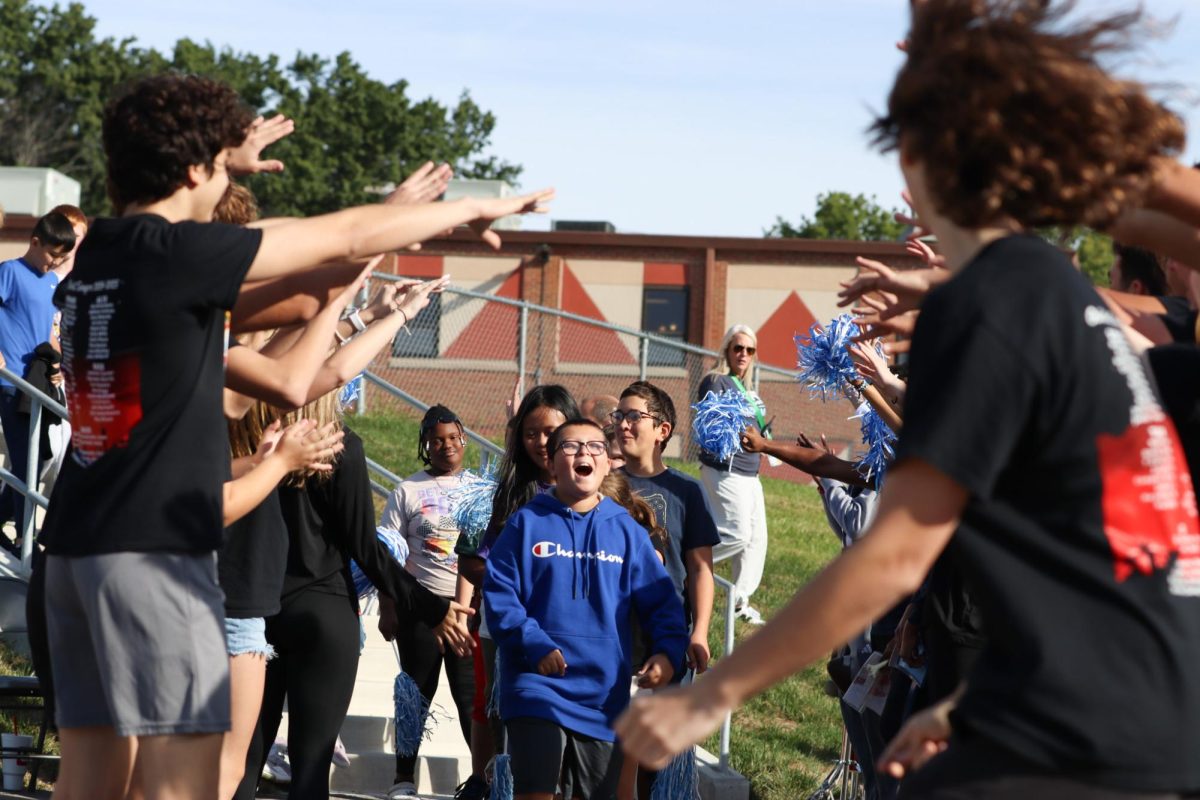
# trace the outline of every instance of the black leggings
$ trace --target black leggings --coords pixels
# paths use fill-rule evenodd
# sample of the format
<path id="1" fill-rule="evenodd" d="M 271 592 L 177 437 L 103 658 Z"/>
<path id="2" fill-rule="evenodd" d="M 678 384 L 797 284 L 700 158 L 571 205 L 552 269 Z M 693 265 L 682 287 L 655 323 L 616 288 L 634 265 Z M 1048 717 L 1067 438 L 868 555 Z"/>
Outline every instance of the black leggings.
<path id="1" fill-rule="evenodd" d="M 423 623 L 402 621 L 397 639 L 403 670 L 414 680 L 426 701 L 432 701 L 438 687 L 443 660 L 445 661 L 448 680 L 465 741 L 470 745 L 471 718 L 474 695 L 474 673 L 473 656 L 460 657 L 448 649 L 444 654 L 439 651 L 437 641 L 431 629 Z M 418 754 L 403 756 L 396 754 L 396 780 L 413 780 Z"/>
<path id="2" fill-rule="evenodd" d="M 360 644 L 360 626 L 353 599 L 312 590 L 300 592 L 286 603 L 278 615 L 267 620 L 266 638 L 278 653 L 267 665 L 263 702 L 258 724 L 247 755 L 247 772 L 235 796 L 236 800 L 252 800 L 266 756 L 279 728 L 285 699 L 289 708 L 288 751 L 292 780 L 288 794 L 289 800 L 328 800 L 331 755 L 351 701 L 357 672 Z"/>

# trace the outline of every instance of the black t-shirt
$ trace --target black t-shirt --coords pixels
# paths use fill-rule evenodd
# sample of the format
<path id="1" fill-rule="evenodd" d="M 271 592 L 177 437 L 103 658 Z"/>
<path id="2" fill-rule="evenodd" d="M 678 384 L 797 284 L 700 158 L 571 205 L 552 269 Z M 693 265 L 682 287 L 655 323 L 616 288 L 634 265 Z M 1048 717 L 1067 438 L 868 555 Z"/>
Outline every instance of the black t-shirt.
<path id="1" fill-rule="evenodd" d="M 1151 348 L 1148 352 L 1150 366 L 1159 390 L 1164 408 L 1171 417 L 1181 441 L 1193 480 L 1193 486 L 1200 485 L 1200 347 L 1184 344 L 1174 344 Z"/>
<path id="2" fill-rule="evenodd" d="M 73 272 L 56 291 L 55 302 L 62 310 L 62 364 L 73 431 L 71 449 L 58 479 L 40 540 L 51 554 L 72 556 L 126 551 L 199 553 L 218 549 L 222 532 L 222 484 L 231 475 L 228 442 L 222 408 L 223 363 L 228 313 L 261 242 L 261 231 L 216 223 L 170 222 L 152 214 L 96 221 L 79 251 Z"/>
<path id="3" fill-rule="evenodd" d="M 282 485 L 277 490 L 288 537 L 288 547 L 281 601 L 285 605 L 300 592 L 315 591 L 356 598 L 348 562 L 352 558 L 380 591 L 396 601 L 398 614 L 410 615 L 432 627 L 441 622 L 449 607 L 449 601 L 434 594 L 424 587 L 397 562 L 377 535 L 375 514 L 362 439 L 346 428 L 343 450 L 332 474 L 328 478 L 313 477 L 300 487 Z"/>
<path id="4" fill-rule="evenodd" d="M 226 529 L 224 543 L 218 554 L 218 579 L 225 596 L 225 612 L 227 617 L 236 618 L 270 617 L 279 612 L 288 551 L 288 533 L 282 514 L 278 492 L 273 490 L 263 502 Z"/>
<path id="5" fill-rule="evenodd" d="M 1101 299 L 1056 249 L 1035 237 L 1011 237 L 990 244 L 956 277 L 927 297 L 914 335 L 904 419 L 896 460 L 922 459 L 967 489 L 970 497 L 956 541 L 984 613 L 988 639 L 953 719 L 957 733 L 982 738 L 1041 766 L 1095 784 L 1140 791 L 1194 790 L 1200 786 L 1200 683 L 1193 674 L 1200 659 L 1200 543 L 1191 482 L 1174 428 L 1160 407 L 1144 367 Z"/>
<path id="6" fill-rule="evenodd" d="M 1159 315 L 1174 341 L 1180 343 L 1196 343 L 1196 329 L 1198 313 L 1191 305 L 1187 298 L 1179 296 L 1158 296 L 1165 309 L 1165 313 Z"/>

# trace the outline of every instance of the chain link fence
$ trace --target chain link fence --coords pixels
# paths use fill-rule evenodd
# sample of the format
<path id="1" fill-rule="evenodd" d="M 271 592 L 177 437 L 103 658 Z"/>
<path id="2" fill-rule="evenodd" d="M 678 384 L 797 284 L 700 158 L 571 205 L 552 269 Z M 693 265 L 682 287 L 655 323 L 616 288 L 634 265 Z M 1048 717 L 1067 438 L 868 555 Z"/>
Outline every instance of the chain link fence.
<path id="1" fill-rule="evenodd" d="M 683 342 L 533 304 L 459 288 L 447 288 L 395 338 L 391 351 L 380 354 L 370 367 L 372 374 L 428 404 L 441 403 L 455 410 L 469 427 L 488 439 L 501 443 L 507 418 L 505 403 L 538 384 L 563 384 L 578 401 L 601 395 L 618 396 L 631 381 L 647 379 L 667 391 L 676 403 L 678 426 L 666 454 L 692 461 L 698 455 L 690 431 L 692 406 L 700 381 L 717 363 L 717 353 Z M 823 433 L 837 452 L 852 453 L 860 440 L 857 421 L 848 418 L 855 412 L 846 402 L 813 400 L 794 380 L 794 370 L 784 366 L 761 365 L 755 369 L 754 382 L 766 406 L 775 439 L 791 442 L 801 432 L 814 438 Z M 364 400 L 367 409 L 412 410 L 407 402 L 368 382 Z M 798 477 L 794 470 L 783 467 L 780 477 Z M 386 280 L 395 276 L 376 275 Z"/>

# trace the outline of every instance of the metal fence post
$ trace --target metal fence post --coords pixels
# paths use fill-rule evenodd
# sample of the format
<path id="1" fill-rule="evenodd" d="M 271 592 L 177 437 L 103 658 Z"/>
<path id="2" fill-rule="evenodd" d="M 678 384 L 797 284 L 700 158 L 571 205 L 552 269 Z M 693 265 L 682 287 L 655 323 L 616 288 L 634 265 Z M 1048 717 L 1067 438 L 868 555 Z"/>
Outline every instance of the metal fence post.
<path id="1" fill-rule="evenodd" d="M 523 397 L 525 393 L 525 379 L 527 367 L 527 349 L 528 315 L 529 310 L 528 305 L 521 305 L 519 312 L 518 345 L 518 393 Z"/>
<path id="2" fill-rule="evenodd" d="M 646 381 L 648 376 L 648 360 L 649 340 L 645 335 L 639 337 L 639 380 Z"/>
<path id="3" fill-rule="evenodd" d="M 26 478 L 26 489 L 36 491 L 39 481 L 42 405 L 38 397 L 32 397 L 31 407 Z M 36 508 L 34 500 L 27 494 L 24 499 L 23 506 L 24 513 L 21 522 L 21 554 L 23 565 L 30 566 L 32 557 Z"/>

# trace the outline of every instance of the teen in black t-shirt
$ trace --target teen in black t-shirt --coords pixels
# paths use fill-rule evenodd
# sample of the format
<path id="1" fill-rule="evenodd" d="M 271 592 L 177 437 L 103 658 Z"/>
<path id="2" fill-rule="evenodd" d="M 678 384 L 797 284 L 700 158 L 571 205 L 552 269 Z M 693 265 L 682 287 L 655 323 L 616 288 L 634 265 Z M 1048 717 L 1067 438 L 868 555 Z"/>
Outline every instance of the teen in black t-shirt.
<path id="1" fill-rule="evenodd" d="M 990 640 L 959 696 L 911 720 L 884 758 L 886 769 L 899 777 L 946 750 L 901 785 L 902 798 L 1100 798 L 1122 793 L 1188 793 L 1200 789 L 1200 763 L 1190 751 L 1200 739 L 1200 688 L 1189 674 L 1200 655 L 1200 535 L 1192 486 L 1175 429 L 1155 398 L 1146 370 L 1100 297 L 1053 247 L 1020 231 L 1047 224 L 1106 224 L 1148 190 L 1150 164 L 1183 145 L 1181 122 L 1128 83 L 1109 78 L 1093 61 L 1095 43 L 1132 24 L 1129 16 L 1064 28 L 1056 8 L 1045 4 L 982 4 L 951 0 L 915 3 L 907 57 L 876 131 L 879 143 L 898 150 L 920 223 L 936 234 L 953 279 L 925 298 L 913 341 L 903 429 L 872 530 L 825 569 L 759 632 L 693 687 L 636 700 L 616 728 L 628 751 L 653 767 L 717 728 L 725 712 L 841 643 L 916 585 L 955 534 L 983 608 Z"/>
<path id="2" fill-rule="evenodd" d="M 195 76 L 167 75 L 141 80 L 105 108 L 103 128 L 110 196 L 121 218 L 97 221 L 55 299 L 63 310 L 63 367 L 74 435 L 73 449 L 55 487 L 41 539 L 46 548 L 46 612 L 64 761 L 56 790 L 66 797 L 166 794 L 214 796 L 221 736 L 229 726 L 228 665 L 220 632 L 221 602 L 213 561 L 222 529 L 222 484 L 230 475 L 221 408 L 222 363 L 230 317 L 244 281 L 266 289 L 300 275 L 291 293 L 327 296 L 331 283 L 344 284 L 361 269 L 355 264 L 329 271 L 322 265 L 396 250 L 451 227 L 472 222 L 487 242 L 500 242 L 485 226 L 500 215 L 533 211 L 551 192 L 514 199 L 402 205 L 387 203 L 253 229 L 209 223 L 233 173 L 252 173 L 283 168 L 259 157 L 263 148 L 291 130 L 284 119 L 258 122 L 228 86 Z"/>

